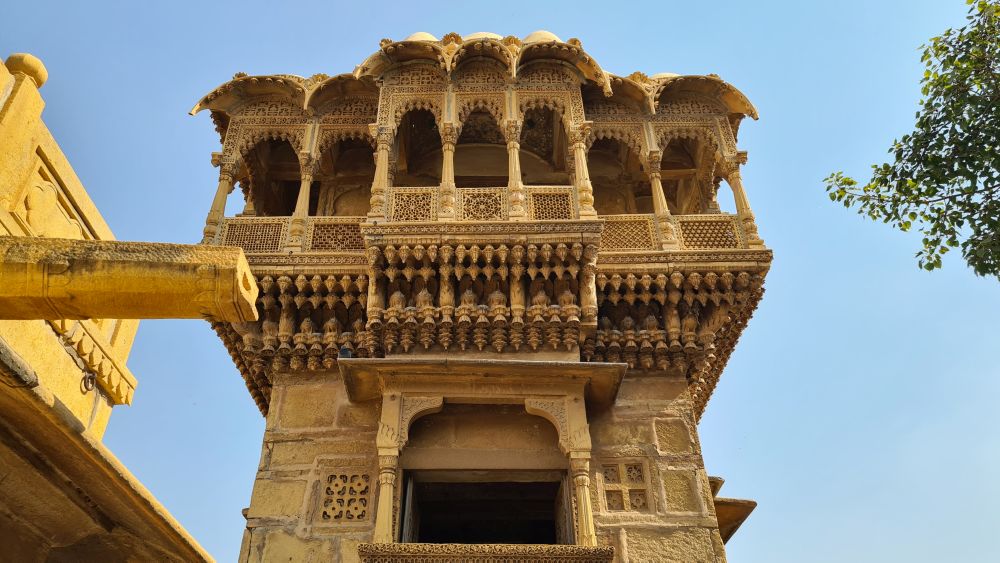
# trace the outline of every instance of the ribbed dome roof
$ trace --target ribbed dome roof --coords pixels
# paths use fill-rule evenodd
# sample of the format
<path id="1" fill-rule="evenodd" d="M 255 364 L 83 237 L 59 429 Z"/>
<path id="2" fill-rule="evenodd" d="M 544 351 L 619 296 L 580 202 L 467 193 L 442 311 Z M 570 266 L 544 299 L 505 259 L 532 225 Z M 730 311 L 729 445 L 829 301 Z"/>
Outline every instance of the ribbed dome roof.
<path id="1" fill-rule="evenodd" d="M 413 34 L 407 37 L 404 41 L 426 41 L 435 42 L 439 39 L 427 32 L 420 31 Z"/>
<path id="2" fill-rule="evenodd" d="M 482 39 L 492 39 L 501 40 L 502 36 L 498 34 L 490 32 L 484 32 L 482 31 L 473 33 L 463 36 L 463 40 L 469 41 L 467 40 Z"/>
<path id="3" fill-rule="evenodd" d="M 530 43 L 554 41 L 563 42 L 560 38 L 551 32 L 544 30 L 537 30 L 526 36 L 523 40 L 524 43 Z"/>

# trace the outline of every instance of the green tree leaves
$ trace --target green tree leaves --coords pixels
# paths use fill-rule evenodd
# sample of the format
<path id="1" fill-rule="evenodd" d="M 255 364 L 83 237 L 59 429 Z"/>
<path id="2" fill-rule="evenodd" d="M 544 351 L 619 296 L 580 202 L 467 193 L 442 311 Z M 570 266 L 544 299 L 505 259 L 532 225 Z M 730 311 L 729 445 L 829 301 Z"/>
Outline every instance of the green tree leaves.
<path id="1" fill-rule="evenodd" d="M 971 5 L 967 25 L 959 29 L 949 29 L 923 47 L 921 61 L 927 66 L 921 81 L 921 100 L 914 131 L 895 141 L 889 151 L 893 162 L 872 166 L 872 178 L 863 185 L 839 171 L 824 179 L 829 198 L 870 218 L 887 223 L 905 232 L 915 227 L 923 234 L 923 247 L 916 255 L 920 266 L 928 270 L 940 268 L 943 254 L 960 247 L 964 258 L 977 274 L 1000 277 L 1000 0 L 966 0 Z"/>

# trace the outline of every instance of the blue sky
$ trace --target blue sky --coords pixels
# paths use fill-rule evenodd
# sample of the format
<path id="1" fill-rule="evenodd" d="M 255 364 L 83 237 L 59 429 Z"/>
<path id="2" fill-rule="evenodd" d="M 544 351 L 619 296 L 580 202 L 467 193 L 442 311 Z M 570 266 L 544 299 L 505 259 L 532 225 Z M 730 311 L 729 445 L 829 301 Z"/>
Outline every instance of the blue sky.
<path id="1" fill-rule="evenodd" d="M 776 254 L 765 298 L 734 354 L 700 427 L 708 473 L 725 477 L 724 495 L 756 499 L 760 505 L 727 547 L 733 562 L 997 561 L 994 537 L 998 524 L 1000 428 L 997 313 L 1000 309 L 999 282 L 975 277 L 954 254 L 941 272 L 925 273 L 914 265 L 920 235 L 898 233 L 828 202 L 820 181 L 836 168 L 864 176 L 870 163 L 883 159 L 890 142 L 912 127 L 921 72 L 918 45 L 963 20 L 966 7 L 961 0 L 798 2 L 536 2 L 160 3 L 11 2 L 4 8 L 0 55 L 24 51 L 40 56 L 49 70 L 44 118 L 119 239 L 197 243 L 217 182 L 208 158 L 219 142 L 207 115 L 185 115 L 198 98 L 239 71 L 250 73 L 334 74 L 351 70 L 387 37 L 399 39 L 421 29 L 432 33 L 488 31 L 523 36 L 539 27 L 582 40 L 585 48 L 609 72 L 717 73 L 744 91 L 759 109 L 761 120 L 742 125 L 739 145 L 751 155 L 742 175 L 764 239 Z M 223 347 L 206 323 L 198 321 L 143 321 L 129 365 L 140 379 L 133 407 L 116 409 L 105 442 L 211 553 L 224 562 L 236 559 L 264 424 Z"/>

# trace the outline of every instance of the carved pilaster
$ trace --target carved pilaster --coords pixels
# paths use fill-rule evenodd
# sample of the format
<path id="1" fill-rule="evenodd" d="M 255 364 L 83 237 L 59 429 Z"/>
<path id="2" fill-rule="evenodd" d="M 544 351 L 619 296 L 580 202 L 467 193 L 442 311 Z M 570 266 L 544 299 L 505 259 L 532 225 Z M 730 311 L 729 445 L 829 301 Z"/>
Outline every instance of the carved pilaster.
<path id="1" fill-rule="evenodd" d="M 574 158 L 574 182 L 577 188 L 581 218 L 598 216 L 594 207 L 593 187 L 589 175 L 586 153 L 587 140 L 591 132 L 591 122 L 582 122 L 571 127 L 569 131 L 569 139 L 572 147 Z"/>
<path id="2" fill-rule="evenodd" d="M 515 220 L 527 219 L 525 190 L 523 185 L 520 161 L 520 139 L 522 126 L 521 121 L 512 119 L 506 121 L 504 125 L 504 133 L 507 144 L 508 156 L 508 191 L 510 207 L 509 216 Z"/>
<path id="3" fill-rule="evenodd" d="M 456 218 L 455 204 L 456 200 L 456 188 L 454 172 L 454 156 L 458 135 L 458 130 L 453 123 L 441 123 L 440 132 L 442 147 L 442 174 L 440 190 L 440 205 L 438 217 L 445 220 L 452 220 Z"/>
<path id="4" fill-rule="evenodd" d="M 374 220 L 386 218 L 386 190 L 389 185 L 389 157 L 394 135 L 393 128 L 376 124 L 369 124 L 369 130 L 372 136 L 376 141 L 376 169 L 371 191 L 370 208 L 368 217 Z"/>
<path id="5" fill-rule="evenodd" d="M 593 546 L 597 545 L 591 500 L 590 459 L 590 452 L 581 452 L 578 457 L 570 457 L 570 468 L 576 496 L 577 503 L 578 537 L 578 545 Z"/>

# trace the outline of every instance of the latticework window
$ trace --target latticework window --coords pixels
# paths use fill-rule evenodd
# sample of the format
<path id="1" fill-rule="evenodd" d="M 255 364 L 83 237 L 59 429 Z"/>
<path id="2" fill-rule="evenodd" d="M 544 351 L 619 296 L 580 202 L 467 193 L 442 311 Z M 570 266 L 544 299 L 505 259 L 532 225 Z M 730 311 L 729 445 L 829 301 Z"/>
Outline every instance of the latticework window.
<path id="1" fill-rule="evenodd" d="M 367 520 L 369 515 L 370 485 L 370 477 L 366 474 L 335 473 L 327 476 L 323 485 L 323 491 L 319 516 L 320 520 L 331 522 L 347 522 Z"/>
<path id="2" fill-rule="evenodd" d="M 654 249 L 654 245 L 657 238 L 655 234 L 655 224 L 651 217 L 637 216 L 622 217 L 618 216 L 606 216 L 601 241 L 601 248 L 609 250 L 647 250 Z"/>
<path id="3" fill-rule="evenodd" d="M 392 212 L 392 220 L 404 222 L 429 221 L 436 219 L 436 213 L 434 193 L 427 191 L 394 191 L 392 198 L 393 203 Z"/>
<path id="4" fill-rule="evenodd" d="M 684 247 L 688 249 L 725 249 L 742 247 L 742 238 L 738 232 L 739 226 L 738 219 L 728 215 L 718 215 L 714 219 L 685 218 L 679 222 L 681 236 Z"/>
<path id="5" fill-rule="evenodd" d="M 569 193 L 531 193 L 529 196 L 529 204 L 531 208 L 531 214 L 532 218 L 540 220 L 569 220 L 573 218 L 571 198 Z"/>
<path id="6" fill-rule="evenodd" d="M 629 511 L 646 512 L 652 510 L 650 494 L 649 476 L 645 463 L 640 460 L 606 460 L 601 467 L 605 504 L 607 511 Z"/>
<path id="7" fill-rule="evenodd" d="M 242 219 L 230 219 L 225 223 L 222 235 L 222 244 L 228 246 L 240 246 L 246 254 L 256 253 L 268 253 L 280 251 L 284 243 L 287 224 L 284 219 L 265 219 L 257 218 L 252 220 Z"/>
<path id="8" fill-rule="evenodd" d="M 357 222 L 314 222 L 311 227 L 310 250 L 343 251 L 351 251 L 364 250 L 364 242 L 359 223 L 363 218 L 357 218 Z"/>
<path id="9" fill-rule="evenodd" d="M 488 188 L 484 189 L 468 188 L 458 189 L 462 219 L 483 221 L 494 220 L 504 220 L 507 216 L 505 189 L 496 189 Z"/>

